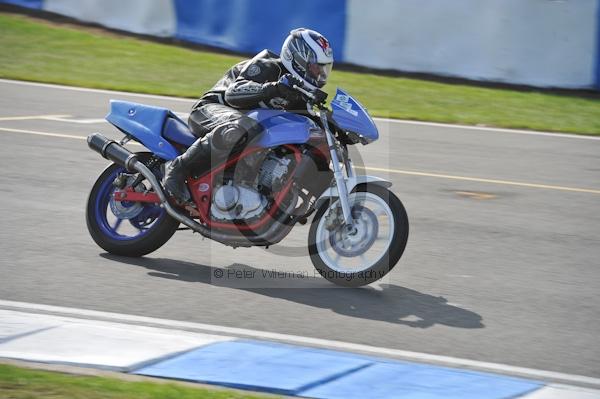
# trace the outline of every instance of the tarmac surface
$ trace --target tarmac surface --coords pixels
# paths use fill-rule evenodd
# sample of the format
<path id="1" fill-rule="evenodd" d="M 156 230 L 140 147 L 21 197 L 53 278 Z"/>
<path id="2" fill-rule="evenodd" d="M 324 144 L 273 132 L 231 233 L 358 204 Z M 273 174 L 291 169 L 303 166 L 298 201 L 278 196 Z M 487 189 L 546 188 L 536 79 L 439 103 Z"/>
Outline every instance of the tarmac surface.
<path id="1" fill-rule="evenodd" d="M 132 314 L 320 338 L 590 376 L 600 378 L 600 306 L 600 139 L 533 134 L 379 120 L 381 140 L 360 149 L 356 164 L 374 168 L 367 173 L 392 180 L 392 189 L 405 204 L 411 224 L 409 244 L 398 265 L 381 284 L 359 289 L 339 289 L 316 275 L 305 250 L 308 227 L 298 227 L 278 247 L 234 250 L 185 231 L 178 232 L 163 248 L 139 260 L 106 255 L 90 238 L 85 225 L 85 206 L 88 192 L 107 162 L 88 149 L 84 138 L 95 130 L 119 139 L 120 133 L 103 121 L 110 97 L 166 107 L 185 114 L 194 101 L 60 88 L 0 81 L 0 276 L 0 299 Z"/>

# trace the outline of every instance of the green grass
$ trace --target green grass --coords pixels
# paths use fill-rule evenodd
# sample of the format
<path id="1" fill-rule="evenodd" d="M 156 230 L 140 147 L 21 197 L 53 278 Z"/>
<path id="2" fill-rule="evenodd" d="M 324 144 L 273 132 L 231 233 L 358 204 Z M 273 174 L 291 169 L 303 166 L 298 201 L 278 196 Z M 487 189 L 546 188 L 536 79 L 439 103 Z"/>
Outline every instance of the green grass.
<path id="1" fill-rule="evenodd" d="M 28 369 L 0 364 L 0 398 L 7 399 L 144 399 L 189 399 L 193 398 L 216 399 L 266 399 L 266 396 L 251 395 L 230 390 L 213 390 L 184 386 L 170 383 L 134 382 L 104 377 L 80 376 Z"/>
<path id="2" fill-rule="evenodd" d="M 16 79 L 195 98 L 214 84 L 231 65 L 239 61 L 240 57 L 193 50 L 78 28 L 53 24 L 20 15 L 0 13 L 0 77 Z M 420 80 L 334 71 L 327 89 L 331 94 L 337 86 L 343 87 L 367 106 L 373 115 L 386 117 L 452 123 L 471 124 L 600 135 L 600 100 L 555 94 L 484 88 L 466 85 L 440 83 Z"/>

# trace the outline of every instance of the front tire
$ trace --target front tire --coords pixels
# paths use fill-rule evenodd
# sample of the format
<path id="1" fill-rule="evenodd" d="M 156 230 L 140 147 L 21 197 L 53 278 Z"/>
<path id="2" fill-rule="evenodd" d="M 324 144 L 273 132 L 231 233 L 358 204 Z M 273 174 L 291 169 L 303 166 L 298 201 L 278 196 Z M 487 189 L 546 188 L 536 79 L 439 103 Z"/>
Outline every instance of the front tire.
<path id="1" fill-rule="evenodd" d="M 325 202 L 317 212 L 311 224 L 309 232 L 309 252 L 313 265 L 322 276 L 334 284 L 347 287 L 357 287 L 370 284 L 380 279 L 392 270 L 401 257 L 407 244 L 409 229 L 409 221 L 403 204 L 393 193 L 381 186 L 363 184 L 356 187 L 349 197 L 356 229 L 353 236 L 346 233 L 345 226 L 329 227 L 326 215 L 329 208 L 333 208 L 337 203 Z M 366 254 L 371 254 L 370 260 Z"/>
<path id="2" fill-rule="evenodd" d="M 139 257 L 155 251 L 167 242 L 177 230 L 180 223 L 168 215 L 165 210 L 154 204 L 138 203 L 126 203 L 122 202 L 117 205 L 112 197 L 114 190 L 113 181 L 121 173 L 126 172 L 124 168 L 116 164 L 112 164 L 106 168 L 97 180 L 92 189 L 88 198 L 86 213 L 87 228 L 93 240 L 102 248 L 112 254 L 131 257 Z M 140 159 L 148 158 L 148 154 L 142 153 Z"/>

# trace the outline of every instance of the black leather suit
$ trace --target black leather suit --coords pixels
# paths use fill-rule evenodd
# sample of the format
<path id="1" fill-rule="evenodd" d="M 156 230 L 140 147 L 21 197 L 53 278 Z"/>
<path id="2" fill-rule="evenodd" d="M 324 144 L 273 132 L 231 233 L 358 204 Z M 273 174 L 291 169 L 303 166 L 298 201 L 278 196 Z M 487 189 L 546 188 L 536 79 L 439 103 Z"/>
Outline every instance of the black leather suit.
<path id="1" fill-rule="evenodd" d="M 193 132 L 199 139 L 181 155 L 166 165 L 163 183 L 167 191 L 180 200 L 186 202 L 190 201 L 190 195 L 184 183 L 190 171 L 200 172 L 205 170 L 209 163 L 219 162 L 233 153 L 237 152 L 253 140 L 261 131 L 260 125 L 244 113 L 257 108 L 267 108 L 306 111 L 306 103 L 298 93 L 278 81 L 287 72 L 278 57 L 265 49 L 253 58 L 239 63 L 230 69 L 194 106 L 189 118 L 188 125 Z M 246 165 L 239 169 L 249 173 L 258 165 L 258 160 L 253 160 L 253 156 L 245 158 Z"/>
<path id="2" fill-rule="evenodd" d="M 188 122 L 190 128 L 197 137 L 203 137 L 212 131 L 212 139 L 214 148 L 221 150 L 235 150 L 249 142 L 261 131 L 260 126 L 244 113 L 257 108 L 267 108 L 306 111 L 306 103 L 299 94 L 291 90 L 287 90 L 282 93 L 281 86 L 276 83 L 287 72 L 277 55 L 267 50 L 264 50 L 251 59 L 243 61 L 234 66 L 206 93 L 199 100 L 194 106 Z"/>

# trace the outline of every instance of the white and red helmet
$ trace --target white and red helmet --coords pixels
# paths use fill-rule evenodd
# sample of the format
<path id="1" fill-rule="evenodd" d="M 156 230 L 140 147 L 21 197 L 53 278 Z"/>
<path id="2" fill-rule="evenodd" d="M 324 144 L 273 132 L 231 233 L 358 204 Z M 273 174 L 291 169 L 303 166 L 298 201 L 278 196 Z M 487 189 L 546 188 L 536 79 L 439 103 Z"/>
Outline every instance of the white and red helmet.
<path id="1" fill-rule="evenodd" d="M 291 31 L 283 44 L 280 57 L 283 64 L 290 73 L 304 82 L 305 87 L 312 90 L 323 87 L 326 83 L 333 66 L 333 52 L 328 41 L 324 36 L 317 32 L 306 28 L 300 28 Z"/>

